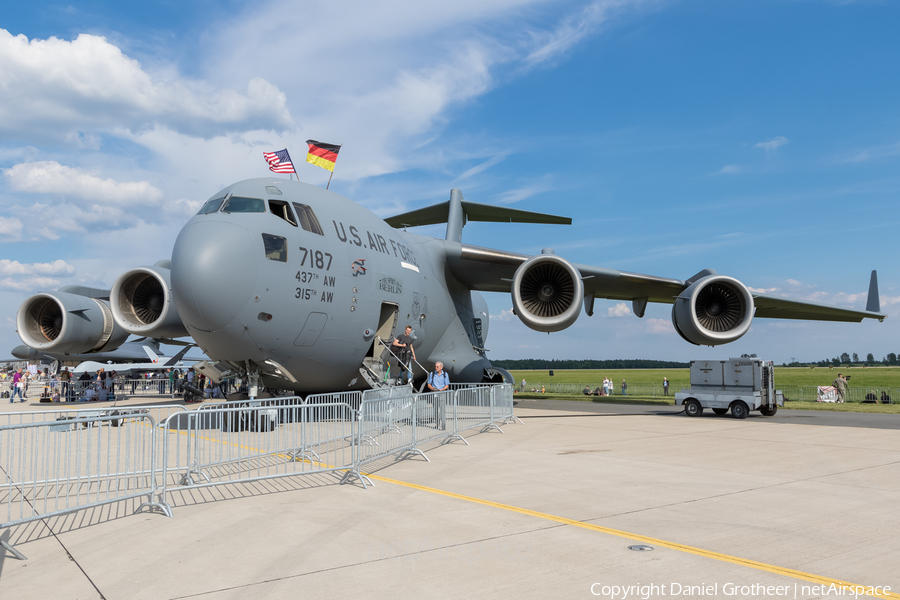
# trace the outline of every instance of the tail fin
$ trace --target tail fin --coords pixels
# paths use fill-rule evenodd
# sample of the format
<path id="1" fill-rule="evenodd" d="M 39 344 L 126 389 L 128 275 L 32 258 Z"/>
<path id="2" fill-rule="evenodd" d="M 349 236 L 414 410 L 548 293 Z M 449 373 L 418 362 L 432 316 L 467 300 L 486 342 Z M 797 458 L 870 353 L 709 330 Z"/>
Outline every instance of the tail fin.
<path id="1" fill-rule="evenodd" d="M 877 273 L 874 269 L 871 273 L 870 282 L 867 299 L 866 311 L 880 313 L 880 302 L 877 279 Z"/>
<path id="2" fill-rule="evenodd" d="M 572 224 L 572 218 L 465 201 L 460 190 L 455 188 L 451 192 L 449 201 L 387 218 L 385 222 L 395 228 L 447 223 L 446 240 L 460 242 L 463 227 L 467 221 L 539 223 L 550 224 Z"/>
<path id="3" fill-rule="evenodd" d="M 143 345 L 142 347 L 152 363 L 157 363 L 160 357 L 153 351 L 149 345 Z M 158 345 L 157 348 L 158 350 Z"/>

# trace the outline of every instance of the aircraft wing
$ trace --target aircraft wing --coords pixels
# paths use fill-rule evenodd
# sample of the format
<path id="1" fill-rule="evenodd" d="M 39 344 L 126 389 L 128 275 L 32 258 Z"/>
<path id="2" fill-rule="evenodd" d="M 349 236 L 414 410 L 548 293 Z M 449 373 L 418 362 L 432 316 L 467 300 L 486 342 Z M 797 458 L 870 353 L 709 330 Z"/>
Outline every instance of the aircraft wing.
<path id="1" fill-rule="evenodd" d="M 807 320 L 860 322 L 865 318 L 872 318 L 883 320 L 887 316 L 878 312 L 852 310 L 829 305 L 764 294 L 754 294 L 754 301 L 756 308 L 755 316 L 759 318 L 773 318 Z"/>
<path id="2" fill-rule="evenodd" d="M 724 278 L 711 269 L 706 269 L 686 280 L 668 278 L 579 264 L 571 264 L 582 280 L 584 308 L 588 316 L 592 315 L 594 299 L 600 298 L 632 302 L 632 311 L 641 318 L 648 302 L 672 304 L 698 281 L 726 280 L 729 285 L 733 282 L 753 298 L 755 313 L 751 317 L 809 320 L 859 322 L 866 318 L 882 320 L 887 316 L 880 312 L 876 277 L 874 271 L 870 285 L 867 311 L 855 310 L 767 294 L 750 292 L 744 285 L 731 278 Z M 477 291 L 511 292 L 515 273 L 525 262 L 540 261 L 549 256 L 563 263 L 570 264 L 552 254 L 544 254 L 533 257 L 526 255 L 468 245 L 448 243 L 449 263 L 452 272 L 459 281 Z"/>

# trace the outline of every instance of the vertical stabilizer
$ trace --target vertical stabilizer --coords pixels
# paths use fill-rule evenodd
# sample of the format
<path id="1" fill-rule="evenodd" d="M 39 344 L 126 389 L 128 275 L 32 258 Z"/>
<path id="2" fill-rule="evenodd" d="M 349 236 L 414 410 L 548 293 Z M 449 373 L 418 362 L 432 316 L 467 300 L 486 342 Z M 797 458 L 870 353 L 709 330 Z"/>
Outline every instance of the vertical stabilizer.
<path id="1" fill-rule="evenodd" d="M 447 219 L 447 225 L 446 240 L 457 242 L 461 242 L 461 238 L 462 230 L 465 224 L 465 213 L 463 209 L 462 203 L 464 199 L 461 191 L 454 187 L 451 191 Z"/>
<path id="2" fill-rule="evenodd" d="M 870 283 L 868 293 L 866 309 L 869 312 L 873 312 L 880 313 L 880 301 L 877 280 L 877 273 L 874 269 L 871 273 Z"/>

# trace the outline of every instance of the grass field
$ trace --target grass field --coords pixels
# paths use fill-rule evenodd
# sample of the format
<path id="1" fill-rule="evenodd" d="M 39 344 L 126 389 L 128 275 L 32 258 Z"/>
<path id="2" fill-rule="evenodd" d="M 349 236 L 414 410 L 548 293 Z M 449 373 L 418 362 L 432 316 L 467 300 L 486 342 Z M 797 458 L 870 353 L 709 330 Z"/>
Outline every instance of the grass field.
<path id="1" fill-rule="evenodd" d="M 536 371 L 510 371 L 518 383 L 524 376 L 530 388 L 539 383 L 563 383 L 600 384 L 605 377 L 610 377 L 619 386 L 624 378 L 630 384 L 652 384 L 661 385 L 664 377 L 668 378 L 673 389 L 690 383 L 689 369 L 610 369 L 608 370 L 555 370 L 552 379 L 546 370 Z M 817 386 L 830 385 L 839 372 L 851 376 L 849 383 L 853 386 L 900 388 L 900 367 L 869 367 L 835 368 L 819 367 L 814 369 L 806 368 L 776 367 L 775 372 L 776 386 L 804 385 Z"/>
<path id="2" fill-rule="evenodd" d="M 589 385 L 592 389 L 599 386 L 605 377 L 612 379 L 618 390 L 623 378 L 631 387 L 648 384 L 661 385 L 665 376 L 670 382 L 672 394 L 690 384 L 689 369 L 610 369 L 606 370 L 555 370 L 552 379 L 547 370 L 533 371 L 523 370 L 510 371 L 518 383 L 525 377 L 528 389 L 552 383 Z M 900 367 L 860 367 L 843 367 L 837 368 L 819 367 L 814 369 L 804 368 L 776 367 L 775 372 L 776 388 L 791 386 L 819 386 L 830 385 L 839 372 L 850 376 L 849 385 L 874 388 L 900 388 Z M 674 405 L 674 399 L 644 396 L 631 394 L 626 398 L 618 395 L 606 398 L 589 397 L 579 393 L 565 394 L 558 393 L 534 394 L 526 392 L 515 396 L 521 398 L 573 400 L 600 403 Z M 900 404 L 887 405 L 850 402 L 844 404 L 790 401 L 786 403 L 785 409 L 818 410 L 842 412 L 863 412 L 900 414 Z"/>

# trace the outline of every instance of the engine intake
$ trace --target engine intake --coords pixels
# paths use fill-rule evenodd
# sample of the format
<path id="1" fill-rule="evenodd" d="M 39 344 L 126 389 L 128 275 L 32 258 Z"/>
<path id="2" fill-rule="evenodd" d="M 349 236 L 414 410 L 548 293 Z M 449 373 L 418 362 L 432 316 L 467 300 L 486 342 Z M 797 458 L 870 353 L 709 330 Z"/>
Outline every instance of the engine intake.
<path id="1" fill-rule="evenodd" d="M 115 320 L 124 330 L 131 334 L 151 337 L 168 338 L 182 337 L 189 335 L 172 301 L 170 274 L 169 268 L 158 266 L 141 267 L 130 270 L 118 277 L 112 287 L 110 295 L 112 313 Z"/>
<path id="2" fill-rule="evenodd" d="M 534 330 L 544 332 L 553 332 L 562 330 L 572 325 L 578 319 L 584 295 L 584 288 L 579 271 L 569 262 L 552 254 L 544 254 L 530 258 L 520 265 L 514 276 L 512 286 L 512 300 L 515 313 L 526 326 Z"/>
<path id="3" fill-rule="evenodd" d="M 732 342 L 740 338 L 749 330 L 755 309 L 753 298 L 747 287 L 739 281 L 731 277 L 719 275 L 714 275 L 699 279 L 681 293 L 673 307 L 672 318 L 675 328 L 683 339 L 693 344 L 712 346 Z"/>
<path id="4" fill-rule="evenodd" d="M 109 307 L 102 301 L 85 296 L 64 292 L 37 293 L 24 301 L 17 314 L 17 330 L 22 341 L 29 347 L 47 352 L 78 354 L 115 349 L 129 337 L 114 321 Z"/>

